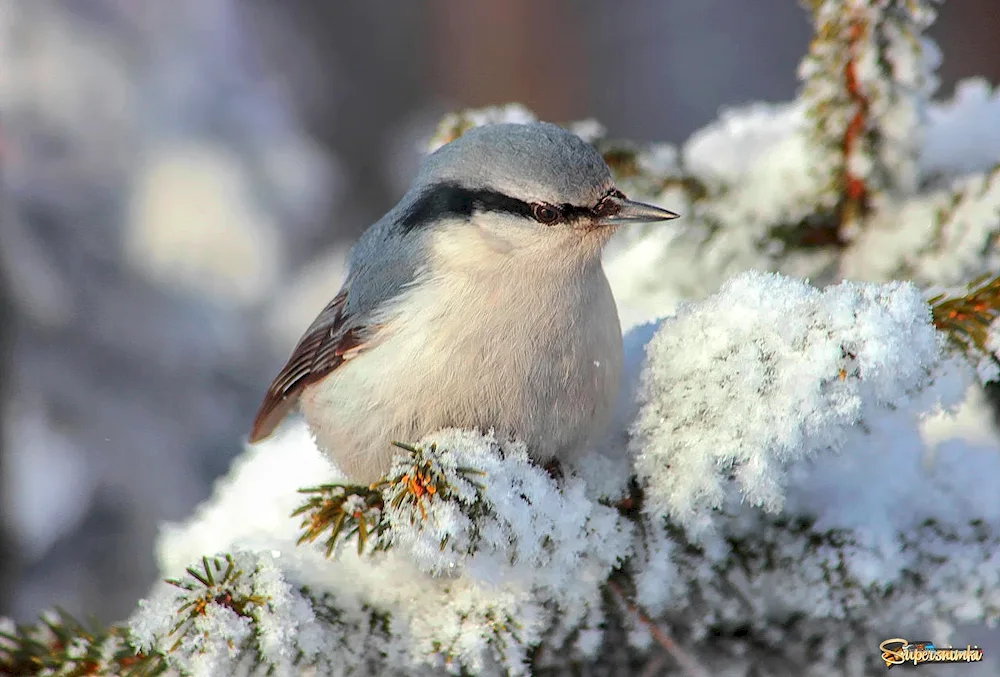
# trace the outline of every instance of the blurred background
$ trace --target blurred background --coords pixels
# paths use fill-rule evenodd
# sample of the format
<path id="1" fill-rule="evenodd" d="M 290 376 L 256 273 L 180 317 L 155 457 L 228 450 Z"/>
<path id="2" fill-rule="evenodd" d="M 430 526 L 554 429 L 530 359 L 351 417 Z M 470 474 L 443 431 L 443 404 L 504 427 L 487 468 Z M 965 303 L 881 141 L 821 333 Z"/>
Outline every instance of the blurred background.
<path id="1" fill-rule="evenodd" d="M 187 517 L 239 452 L 261 395 L 298 336 L 339 286 L 345 252 L 356 236 L 399 198 L 412 176 L 420 145 L 443 112 L 458 108 L 519 100 L 545 119 L 559 121 L 595 117 L 616 137 L 679 142 L 725 107 L 756 100 L 785 101 L 796 94 L 796 67 L 811 37 L 806 14 L 794 0 L 531 0 L 390 2 L 383 0 L 0 0 L 0 575 L 0 613 L 25 622 L 52 605 L 106 622 L 124 618 L 156 577 L 153 548 L 158 524 Z M 942 95 L 949 96 L 957 79 L 974 75 L 1000 82 L 1000 17 L 994 0 L 957 0 L 944 5 L 932 33 L 943 50 Z"/>

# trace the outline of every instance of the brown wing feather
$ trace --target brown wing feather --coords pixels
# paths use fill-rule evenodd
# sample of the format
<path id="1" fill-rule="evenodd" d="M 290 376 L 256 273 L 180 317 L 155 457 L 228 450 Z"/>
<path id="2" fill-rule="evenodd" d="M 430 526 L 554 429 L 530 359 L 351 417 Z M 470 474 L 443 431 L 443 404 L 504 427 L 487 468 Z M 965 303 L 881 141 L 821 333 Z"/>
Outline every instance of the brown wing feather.
<path id="1" fill-rule="evenodd" d="M 319 315 L 296 346 L 285 365 L 270 385 L 253 423 L 249 438 L 251 444 L 268 437 L 293 407 L 303 387 L 316 381 L 337 368 L 360 348 L 363 342 L 360 328 L 346 326 L 345 315 L 346 290 L 339 293 Z"/>

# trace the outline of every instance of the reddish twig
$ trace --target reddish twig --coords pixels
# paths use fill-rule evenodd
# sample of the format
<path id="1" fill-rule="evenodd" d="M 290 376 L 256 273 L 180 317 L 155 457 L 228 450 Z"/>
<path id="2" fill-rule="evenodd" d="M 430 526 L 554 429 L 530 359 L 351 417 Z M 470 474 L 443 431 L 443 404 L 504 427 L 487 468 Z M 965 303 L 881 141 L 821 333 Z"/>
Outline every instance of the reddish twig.
<path id="1" fill-rule="evenodd" d="M 672 639 L 662 628 L 646 615 L 633 603 L 628 600 L 618 584 L 613 581 L 609 581 L 608 586 L 622 604 L 648 628 L 652 636 L 661 647 L 668 652 L 681 667 L 689 677 L 710 677 L 709 672 L 695 658 L 680 647 Z"/>
<path id="2" fill-rule="evenodd" d="M 661 652 L 649 660 L 645 666 L 641 677 L 654 677 L 661 673 L 665 661 L 664 656 Z"/>
<path id="3" fill-rule="evenodd" d="M 862 92 L 858 82 L 856 67 L 856 49 L 866 30 L 865 20 L 854 18 L 848 27 L 848 59 L 844 69 L 845 84 L 848 96 L 855 105 L 855 111 L 845 131 L 842 144 L 844 162 L 843 177 L 844 200 L 841 207 L 840 238 L 845 239 L 847 235 L 843 231 L 847 226 L 867 206 L 868 189 L 863 179 L 854 175 L 850 167 L 850 158 L 865 131 L 870 104 L 867 98 Z"/>

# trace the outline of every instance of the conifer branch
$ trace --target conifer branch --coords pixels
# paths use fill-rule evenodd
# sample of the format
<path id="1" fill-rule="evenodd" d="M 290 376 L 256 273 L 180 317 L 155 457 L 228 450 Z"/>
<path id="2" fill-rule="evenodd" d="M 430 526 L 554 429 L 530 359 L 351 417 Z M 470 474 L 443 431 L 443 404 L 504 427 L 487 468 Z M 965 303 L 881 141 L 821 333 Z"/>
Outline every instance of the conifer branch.
<path id="1" fill-rule="evenodd" d="M 339 539 L 357 536 L 358 554 L 362 554 L 366 545 L 373 542 L 373 551 L 389 549 L 391 540 L 385 537 L 390 527 L 384 512 L 387 506 L 396 511 L 401 509 L 409 513 L 409 524 L 414 525 L 427 519 L 427 506 L 431 501 L 452 499 L 453 489 L 445 472 L 435 458 L 437 447 L 433 444 L 427 449 L 399 442 L 392 442 L 397 447 L 409 453 L 409 459 L 398 462 L 387 476 L 380 481 L 367 487 L 347 484 L 329 484 L 300 490 L 300 493 L 311 494 L 307 502 L 293 512 L 292 517 L 302 516 L 302 533 L 297 544 L 316 541 L 321 535 L 328 534 L 324 543 L 327 558 L 333 555 Z M 471 468 L 457 468 L 457 476 L 467 480 L 483 473 Z"/>
<path id="2" fill-rule="evenodd" d="M 817 22 L 817 33 L 814 39 L 814 47 L 826 41 L 839 40 L 843 43 L 838 53 L 844 61 L 842 71 L 843 103 L 849 112 L 849 120 L 839 136 L 839 152 L 844 162 L 837 168 L 840 175 L 834 178 L 839 185 L 842 197 L 838 208 L 839 214 L 836 242 L 844 243 L 844 230 L 862 216 L 867 210 L 869 189 L 864 178 L 855 174 L 848 159 L 858 150 L 865 134 L 870 133 L 869 107 L 870 103 L 858 80 L 857 65 L 859 47 L 862 42 L 870 39 L 871 26 L 857 12 L 848 8 L 836 23 L 826 23 L 819 15 L 822 4 L 821 0 L 808 0 Z M 819 118 L 825 113 L 820 110 L 813 110 L 817 125 L 829 124 Z"/>
<path id="3" fill-rule="evenodd" d="M 206 614 L 210 605 L 217 605 L 223 607 L 252 622 L 256 620 L 256 611 L 270 601 L 258 595 L 238 591 L 237 587 L 244 573 L 236 564 L 232 556 L 228 554 L 221 558 L 202 557 L 202 568 L 190 567 L 186 570 L 188 577 L 181 579 L 166 579 L 167 583 L 191 594 L 177 609 L 177 621 L 171 629 L 169 635 L 177 638 L 169 650 L 176 651 L 191 631 L 196 620 Z"/>
<path id="4" fill-rule="evenodd" d="M 814 36 L 800 70 L 811 136 L 823 153 L 817 157 L 815 169 L 821 181 L 818 208 L 835 212 L 836 240 L 842 244 L 850 241 L 871 207 L 871 196 L 882 191 L 910 193 L 916 190 L 920 108 L 930 96 L 930 76 L 923 71 L 921 35 L 934 20 L 933 0 L 889 0 L 876 6 L 862 0 L 802 0 L 813 16 Z M 901 63 L 900 55 L 908 52 Z"/>
<path id="5" fill-rule="evenodd" d="M 65 677 L 83 677 L 89 675 L 119 674 L 127 677 L 150 677 L 164 673 L 169 666 L 164 653 L 135 651 L 131 644 L 128 629 L 117 624 L 103 630 L 96 624 L 89 628 L 64 611 L 59 610 L 37 624 L 18 626 L 11 632 L 0 632 L 0 674 L 19 676 L 46 675 Z M 230 555 L 220 558 L 203 557 L 201 567 L 188 567 L 186 578 L 166 580 L 186 593 L 176 612 L 177 619 L 168 636 L 177 638 L 165 653 L 175 652 L 192 632 L 195 620 L 205 615 L 209 606 L 218 604 L 254 622 L 254 610 L 268 601 L 256 595 L 237 592 L 237 586 L 243 574 Z"/>
<path id="6" fill-rule="evenodd" d="M 116 624 L 105 630 L 95 623 L 88 626 L 61 609 L 43 616 L 39 623 L 14 626 L 8 630 L 0 630 L 0 674 L 11 677 L 82 677 L 112 674 L 128 677 L 152 677 L 163 674 L 169 666 L 160 654 L 136 652 L 127 640 L 127 629 Z"/>
<path id="7" fill-rule="evenodd" d="M 931 306 L 934 325 L 941 331 L 945 332 L 953 344 L 967 357 L 981 357 L 992 353 L 989 334 L 990 326 L 1000 315 L 1000 276 L 983 275 L 969 283 L 966 294 L 959 296 L 950 296 L 944 293 L 936 295 L 928 301 Z"/>
<path id="8" fill-rule="evenodd" d="M 394 441 L 394 445 L 410 453 L 410 461 L 401 465 L 397 465 L 386 479 L 378 486 L 386 492 L 389 505 L 394 508 L 408 506 L 412 509 L 411 524 L 416 522 L 418 512 L 422 521 L 427 519 L 427 513 L 423 503 L 435 500 L 445 500 L 451 497 L 453 489 L 443 469 L 434 457 L 438 447 L 433 443 L 425 452 L 423 448 Z M 458 475 L 467 478 L 483 474 L 471 468 L 457 468 Z"/>
<path id="9" fill-rule="evenodd" d="M 967 258 L 969 253 L 974 253 L 976 259 L 981 259 L 997 248 L 1000 237 L 1000 161 L 983 174 L 964 177 L 949 189 L 930 196 L 936 208 L 927 245 L 916 253 L 921 256 Z"/>
<path id="10" fill-rule="evenodd" d="M 324 543 L 327 558 L 331 556 L 341 535 L 347 538 L 357 534 L 358 544 L 358 554 L 362 553 L 370 535 L 380 533 L 387 527 L 382 519 L 383 497 L 376 484 L 371 487 L 346 484 L 330 484 L 299 490 L 304 494 L 311 494 L 307 502 L 292 513 L 292 517 L 303 516 L 302 527 L 303 531 L 297 543 L 315 542 L 321 535 L 330 532 Z"/>
<path id="11" fill-rule="evenodd" d="M 347 615 L 329 595 L 316 596 L 306 587 L 285 589 L 287 593 L 306 605 L 318 625 L 311 630 L 327 633 L 331 655 L 317 653 L 315 642 L 308 640 L 285 647 L 273 646 L 273 625 L 289 610 L 276 608 L 277 603 L 293 604 L 282 592 L 278 601 L 254 591 L 262 587 L 275 590 L 273 572 L 262 571 L 255 557 L 225 555 L 203 559 L 199 565 L 188 568 L 185 577 L 165 581 L 180 591 L 166 611 L 158 607 L 152 616 L 158 623 L 163 610 L 170 615 L 158 628 L 150 628 L 145 622 L 113 625 L 106 629 L 87 627 L 63 611 L 48 615 L 35 625 L 0 627 L 0 675 L 16 677 L 155 677 L 166 674 L 190 674 L 192 666 L 220 651 L 228 655 L 234 667 L 244 655 L 265 674 L 298 674 L 313 666 L 322 674 L 333 665 L 343 666 L 343 655 L 336 655 L 336 649 L 349 649 L 357 661 L 380 661 L 389 630 L 389 616 L 367 604 Z M 220 623 L 220 614 L 238 616 Z"/>

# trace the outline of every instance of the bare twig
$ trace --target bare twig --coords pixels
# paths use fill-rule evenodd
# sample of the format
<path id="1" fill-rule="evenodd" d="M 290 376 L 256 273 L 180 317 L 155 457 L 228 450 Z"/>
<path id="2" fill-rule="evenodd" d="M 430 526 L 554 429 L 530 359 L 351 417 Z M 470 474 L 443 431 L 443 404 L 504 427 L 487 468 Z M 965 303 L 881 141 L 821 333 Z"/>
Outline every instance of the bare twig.
<path id="1" fill-rule="evenodd" d="M 647 663 L 642 673 L 641 677 L 654 677 L 660 674 L 663 669 L 665 661 L 665 656 L 661 653 L 659 653 L 652 657 Z"/>
<path id="2" fill-rule="evenodd" d="M 646 626 L 657 643 L 671 655 L 689 677 L 710 677 L 710 673 L 690 654 L 677 645 L 673 640 L 662 628 L 646 615 L 633 603 L 629 601 L 621 589 L 615 581 L 609 581 L 608 585 L 610 590 L 614 593 L 621 603 Z"/>

